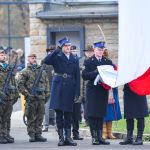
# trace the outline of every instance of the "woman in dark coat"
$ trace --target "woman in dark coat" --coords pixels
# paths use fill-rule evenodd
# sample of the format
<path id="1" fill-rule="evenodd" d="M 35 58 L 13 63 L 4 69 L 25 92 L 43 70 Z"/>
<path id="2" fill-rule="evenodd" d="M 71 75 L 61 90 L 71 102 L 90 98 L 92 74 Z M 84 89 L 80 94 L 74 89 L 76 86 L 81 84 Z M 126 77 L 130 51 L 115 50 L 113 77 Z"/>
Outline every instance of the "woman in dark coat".
<path id="1" fill-rule="evenodd" d="M 68 38 L 64 38 L 58 42 L 61 44 L 62 51 L 60 50 L 56 50 L 45 58 L 44 63 L 48 64 L 53 66 L 55 72 L 53 77 L 51 91 L 51 97 L 50 108 L 55 110 L 56 112 L 56 121 L 58 130 L 59 140 L 58 146 L 70 145 L 74 146 L 78 145 L 71 138 L 71 123 L 73 108 L 74 101 L 75 97 L 79 97 L 80 93 L 80 74 L 79 63 L 78 58 L 71 54 L 71 44 Z M 65 141 L 63 132 L 65 129 Z"/>
<path id="2" fill-rule="evenodd" d="M 124 102 L 124 118 L 126 119 L 127 127 L 127 138 L 122 142 L 119 143 L 122 145 L 132 144 L 135 145 L 141 145 L 143 144 L 142 140 L 145 124 L 145 122 L 144 117 L 148 116 L 148 108 L 146 96 L 141 96 L 137 94 L 132 91 L 131 90 L 128 84 L 127 83 L 124 87 L 123 92 L 124 90 L 124 98 L 123 96 Z M 134 123 L 134 119 L 138 120 L 137 121 L 137 137 L 135 141 L 133 141 L 133 137 Z"/>
<path id="3" fill-rule="evenodd" d="M 82 76 L 84 80 L 88 80 L 88 82 L 86 86 L 86 109 L 87 115 L 89 122 L 92 138 L 92 144 L 94 145 L 98 145 L 102 144 L 107 145 L 111 143 L 107 142 L 103 139 L 102 138 L 103 119 L 104 115 L 105 117 L 108 100 L 108 92 L 110 92 L 101 85 L 103 84 L 94 85 L 94 81 L 96 77 L 99 73 L 98 74 L 97 66 L 102 65 L 112 65 L 112 61 L 104 57 L 103 58 L 104 46 L 104 42 L 97 42 L 99 43 L 94 43 L 94 55 L 87 60 L 85 62 L 85 68 L 82 73 Z"/>

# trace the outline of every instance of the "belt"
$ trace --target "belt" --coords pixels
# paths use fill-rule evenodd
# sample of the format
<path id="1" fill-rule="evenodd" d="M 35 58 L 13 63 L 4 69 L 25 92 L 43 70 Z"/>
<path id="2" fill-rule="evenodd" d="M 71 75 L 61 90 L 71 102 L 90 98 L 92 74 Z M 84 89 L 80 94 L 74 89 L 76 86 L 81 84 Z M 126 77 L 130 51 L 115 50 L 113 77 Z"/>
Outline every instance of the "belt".
<path id="1" fill-rule="evenodd" d="M 58 73 L 54 73 L 54 75 L 60 76 L 64 78 L 70 78 L 74 76 L 70 75 L 69 75 L 65 73 L 64 74 Z"/>

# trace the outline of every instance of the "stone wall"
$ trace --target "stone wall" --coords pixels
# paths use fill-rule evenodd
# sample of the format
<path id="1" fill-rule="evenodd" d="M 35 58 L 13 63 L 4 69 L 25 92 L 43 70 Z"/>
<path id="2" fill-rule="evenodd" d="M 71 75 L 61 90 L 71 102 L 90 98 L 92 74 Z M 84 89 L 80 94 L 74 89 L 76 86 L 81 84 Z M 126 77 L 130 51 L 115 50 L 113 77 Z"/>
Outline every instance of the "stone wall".
<path id="1" fill-rule="evenodd" d="M 106 41 L 107 41 L 107 45 L 110 50 L 110 55 L 114 62 L 117 63 L 117 59 L 118 41 L 118 19 L 116 18 L 111 18 L 104 19 L 106 18 L 98 19 L 79 19 L 59 20 L 41 20 L 37 18 L 36 17 L 36 12 L 43 10 L 43 5 L 41 4 L 30 4 L 30 27 L 31 47 L 31 51 L 37 53 L 39 59 L 41 59 L 45 54 L 45 50 L 47 46 L 47 38 L 46 31 L 47 27 L 51 27 L 68 26 L 76 26 L 83 25 L 85 28 L 85 44 L 91 44 L 100 40 L 103 40 L 102 35 L 98 27 L 98 25 L 100 25 L 105 35 Z"/>
<path id="2" fill-rule="evenodd" d="M 47 25 L 41 20 L 37 18 L 36 17 L 36 12 L 43 10 L 43 4 L 30 4 L 29 9 L 30 7 L 30 34 L 31 44 L 30 42 L 31 46 L 31 52 L 33 52 L 37 54 L 38 58 L 38 59 L 42 59 L 43 58 L 45 54 L 45 50 L 47 46 L 47 42 L 46 31 Z"/>

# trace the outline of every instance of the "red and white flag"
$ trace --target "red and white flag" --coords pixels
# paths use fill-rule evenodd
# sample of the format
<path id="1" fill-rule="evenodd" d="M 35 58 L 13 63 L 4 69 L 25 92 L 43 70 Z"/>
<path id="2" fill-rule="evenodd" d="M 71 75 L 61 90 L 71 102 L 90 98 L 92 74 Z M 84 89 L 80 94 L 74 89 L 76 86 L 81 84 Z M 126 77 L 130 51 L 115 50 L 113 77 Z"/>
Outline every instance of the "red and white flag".
<path id="1" fill-rule="evenodd" d="M 113 83 L 114 84 L 108 82 L 106 83 L 112 87 L 116 87 L 122 85 L 126 83 L 129 83 L 130 88 L 135 92 L 140 95 L 145 95 L 150 94 L 150 21 L 149 17 L 150 11 L 150 0 L 119 0 L 119 32 L 119 40 L 118 61 L 118 70 L 116 78 Z M 106 76 L 102 78 L 105 83 L 105 81 Z"/>

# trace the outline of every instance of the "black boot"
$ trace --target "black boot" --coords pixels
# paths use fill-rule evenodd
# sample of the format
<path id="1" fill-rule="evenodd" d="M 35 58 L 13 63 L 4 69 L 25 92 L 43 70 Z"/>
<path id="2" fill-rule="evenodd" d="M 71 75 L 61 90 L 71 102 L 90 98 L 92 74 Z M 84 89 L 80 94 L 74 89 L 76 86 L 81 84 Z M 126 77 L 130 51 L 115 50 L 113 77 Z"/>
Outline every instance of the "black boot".
<path id="1" fill-rule="evenodd" d="M 97 132 L 98 136 L 98 140 L 100 145 L 110 145 L 110 142 L 106 141 L 102 138 L 102 130 L 98 130 Z"/>
<path id="2" fill-rule="evenodd" d="M 138 131 L 138 132 L 135 142 L 133 142 L 133 145 L 143 145 L 143 140 L 142 139 L 143 135 L 143 131 Z"/>
<path id="3" fill-rule="evenodd" d="M 29 142 L 36 142 L 35 138 L 35 134 L 31 133 L 33 134 L 29 134 Z"/>
<path id="4" fill-rule="evenodd" d="M 13 138 L 8 132 L 7 136 L 11 139 L 14 140 L 14 136 Z"/>
<path id="5" fill-rule="evenodd" d="M 63 133 L 63 129 L 58 129 L 59 140 L 58 145 L 59 146 L 64 146 L 65 144 L 64 136 Z"/>
<path id="6" fill-rule="evenodd" d="M 98 135 L 96 130 L 91 130 L 92 140 L 92 145 L 100 145 L 98 138 Z"/>
<path id="7" fill-rule="evenodd" d="M 132 145 L 133 143 L 133 131 L 127 131 L 127 136 L 125 140 L 124 141 L 119 143 L 121 145 Z"/>
<path id="8" fill-rule="evenodd" d="M 65 145 L 72 146 L 77 146 L 77 143 L 73 141 L 73 139 L 71 137 L 71 129 L 65 129 Z"/>
<path id="9" fill-rule="evenodd" d="M 0 144 L 5 144 L 9 142 L 4 138 L 3 134 L 0 134 Z"/>
<path id="10" fill-rule="evenodd" d="M 42 134 L 36 134 L 35 136 L 35 140 L 39 142 L 46 142 L 48 140 L 42 136 L 40 135 Z"/>
<path id="11" fill-rule="evenodd" d="M 81 136 L 80 138 L 79 131 L 75 129 L 72 130 L 73 135 L 73 139 L 76 140 L 83 140 L 83 138 Z"/>
<path id="12" fill-rule="evenodd" d="M 10 138 L 9 138 L 5 133 L 3 137 L 7 140 L 7 143 L 14 143 L 14 139 Z"/>
<path id="13" fill-rule="evenodd" d="M 75 135 L 74 133 L 73 138 L 75 140 L 83 140 L 82 136 L 81 138 L 80 135 L 78 134 Z"/>

